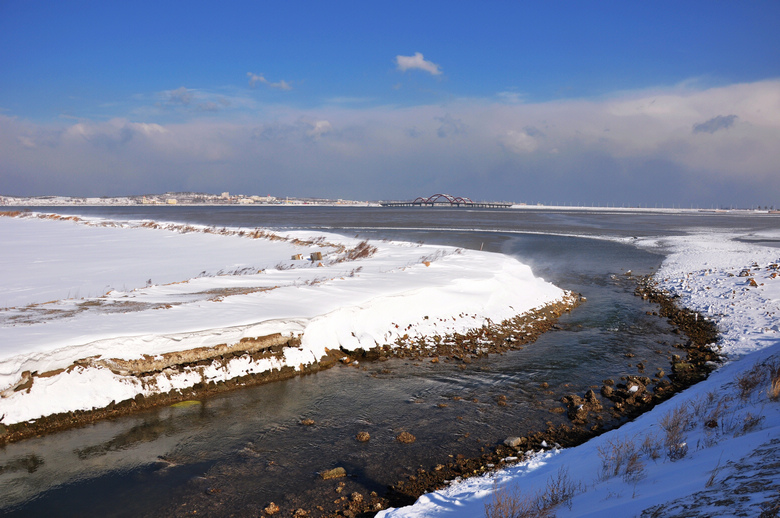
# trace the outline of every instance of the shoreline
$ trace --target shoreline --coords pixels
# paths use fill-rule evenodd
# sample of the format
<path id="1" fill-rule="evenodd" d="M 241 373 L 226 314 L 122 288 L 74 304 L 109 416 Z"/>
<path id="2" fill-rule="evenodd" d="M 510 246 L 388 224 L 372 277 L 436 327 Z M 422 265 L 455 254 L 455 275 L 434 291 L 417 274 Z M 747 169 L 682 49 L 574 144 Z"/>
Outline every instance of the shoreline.
<path id="1" fill-rule="evenodd" d="M 623 404 L 620 410 L 589 411 L 584 419 L 569 411 L 570 424 L 554 426 L 486 447 L 486 452 L 476 458 L 456 454 L 446 463 L 419 469 L 415 474 L 388 486 L 384 494 L 365 495 L 357 499 L 341 499 L 313 503 L 306 516 L 372 516 L 384 508 L 409 506 L 423 494 L 443 488 L 452 481 L 484 475 L 522 461 L 536 451 L 577 446 L 599 435 L 619 427 L 706 377 L 720 357 L 706 346 L 718 338 L 714 324 L 693 311 L 675 306 L 673 298 L 655 288 L 651 277 L 637 278 L 636 295 L 660 305 L 659 318 L 667 318 L 688 340 L 681 352 L 687 357 L 672 358 L 670 380 L 652 383 L 641 376 L 624 376 L 622 382 L 634 382 L 644 386 L 634 398 L 625 388 L 611 400 Z M 558 318 L 584 302 L 580 295 L 569 293 L 566 301 L 554 303 L 490 326 L 473 329 L 469 333 L 449 335 L 444 339 L 432 337 L 424 344 L 421 339 L 365 350 L 332 350 L 317 362 L 298 370 L 288 366 L 260 373 L 145 397 L 141 395 L 103 408 L 50 415 L 36 420 L 7 426 L 0 438 L 0 446 L 46 434 L 54 433 L 181 402 L 208 397 L 243 388 L 315 373 L 338 365 L 385 361 L 391 358 L 439 361 L 454 361 L 466 364 L 492 353 L 499 354 L 534 343 L 539 336 L 555 326 Z M 516 328 L 525 326 L 530 332 L 515 341 L 507 340 Z M 562 398 L 561 403 L 566 407 L 568 398 L 579 398 L 573 394 Z M 283 515 L 296 512 L 299 508 L 284 509 Z M 487 350 L 473 346 L 480 341 Z M 602 400 L 610 401 L 604 394 L 602 386 Z M 590 419 L 602 415 L 604 420 Z"/>
<path id="2" fill-rule="evenodd" d="M 393 345 L 387 344 L 370 349 L 330 350 L 316 362 L 303 365 L 298 369 L 288 366 L 218 381 L 200 382 L 191 387 L 146 396 L 139 394 L 134 397 L 99 408 L 50 414 L 33 420 L 5 425 L 0 424 L 0 447 L 34 437 L 80 427 L 100 421 L 129 415 L 151 409 L 203 398 L 243 388 L 315 373 L 340 363 L 344 364 L 400 358 L 418 359 L 443 357 L 466 363 L 485 355 L 500 353 L 533 343 L 537 337 L 552 327 L 559 316 L 574 309 L 582 301 L 578 295 L 567 293 L 562 301 L 553 302 L 499 323 L 473 329 L 468 332 L 403 340 L 399 337 Z M 202 359 L 182 354 L 183 362 L 165 366 L 177 370 L 198 368 L 246 355 L 254 361 L 278 357 L 286 346 L 295 346 L 300 339 L 294 336 L 289 338 L 279 337 L 261 337 L 274 339 L 269 347 L 252 349 L 255 341 L 247 340 L 244 347 L 230 350 L 206 359 Z M 104 368 L 118 367 L 85 360 L 76 364 L 98 364 Z M 128 374 L 138 378 L 148 373 L 141 369 Z M 481 344 L 478 348 L 473 344 L 490 336 L 490 344 Z M 514 338 L 513 330 L 523 328 L 524 334 Z M 28 386 L 23 383 L 14 390 L 25 390 Z M 36 376 L 56 375 L 54 371 Z M 31 386 L 34 379 L 32 374 L 27 382 Z"/>
<path id="3" fill-rule="evenodd" d="M 451 482 L 484 475 L 524 461 L 539 451 L 576 447 L 599 435 L 618 428 L 650 410 L 654 407 L 706 378 L 723 358 L 708 346 L 717 341 L 719 335 L 715 324 L 694 311 L 675 305 L 674 298 L 655 287 L 651 276 L 638 278 L 635 294 L 661 306 L 658 317 L 668 319 L 688 340 L 680 349 L 686 356 L 672 355 L 670 368 L 669 382 L 659 380 L 654 383 L 652 394 L 648 390 L 651 383 L 643 383 L 643 376 L 625 376 L 608 397 L 603 386 L 600 399 L 612 402 L 616 405 L 609 411 L 593 404 L 587 396 L 577 401 L 578 395 L 564 396 L 561 402 L 569 407 L 570 425 L 548 426 L 547 430 L 534 432 L 521 437 L 512 437 L 493 445 L 489 451 L 477 457 L 457 456 L 445 464 L 439 464 L 428 469 L 420 468 L 417 473 L 390 485 L 383 497 L 375 496 L 365 502 L 344 501 L 341 509 L 325 512 L 322 506 L 307 511 L 309 516 L 332 518 L 343 516 L 373 516 L 382 509 L 403 507 L 415 503 L 420 496 L 443 488 Z M 578 408 L 580 401 L 587 412 L 585 416 L 572 411 L 572 407 Z M 602 422 L 593 418 L 608 414 L 611 418 Z M 626 389 L 632 385 L 642 387 L 634 393 Z M 592 427 L 584 426 L 595 422 Z"/>

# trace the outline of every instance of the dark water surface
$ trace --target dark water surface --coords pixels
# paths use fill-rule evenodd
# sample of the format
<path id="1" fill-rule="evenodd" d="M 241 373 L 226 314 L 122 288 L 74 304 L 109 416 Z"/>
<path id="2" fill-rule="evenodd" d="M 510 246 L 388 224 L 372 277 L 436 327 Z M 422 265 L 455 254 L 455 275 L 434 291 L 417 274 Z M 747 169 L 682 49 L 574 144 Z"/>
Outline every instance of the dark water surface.
<path id="1" fill-rule="evenodd" d="M 587 302 L 559 321 L 560 326 L 525 349 L 469 363 L 393 360 L 352 367 L 341 366 L 315 374 L 207 398 L 199 405 L 183 408 L 163 408 L 6 446 L 0 452 L 0 509 L 7 516 L 170 516 L 201 505 L 218 514 L 255 515 L 272 500 L 281 505 L 302 506 L 319 497 L 333 498 L 336 482 L 318 480 L 317 471 L 343 465 L 349 474 L 348 491 L 382 492 L 386 486 L 422 467 L 428 469 L 456 454 L 473 455 L 511 435 L 520 435 L 566 421 L 563 415 L 550 412 L 562 395 L 601 385 L 603 379 L 637 373 L 636 363 L 642 361 L 649 376 L 660 367 L 668 371 L 668 356 L 678 338 L 663 319 L 646 314 L 656 308 L 633 295 L 634 281 L 624 273 L 651 274 L 664 257 L 618 243 L 547 233 L 622 236 L 673 234 L 700 227 L 744 230 L 745 236 L 776 225 L 777 218 L 700 214 L 679 215 L 543 212 L 290 207 L 56 208 L 57 212 L 121 218 L 188 222 L 219 226 L 261 226 L 281 229 L 315 228 L 370 237 L 403 239 L 504 252 L 532 266 L 536 275 L 587 296 Z M 402 430 L 418 437 L 414 444 L 400 444 L 393 439 Z M 361 444 L 353 438 L 359 430 L 371 433 L 371 441 Z M 299 425 L 303 418 L 314 419 L 315 426 Z"/>

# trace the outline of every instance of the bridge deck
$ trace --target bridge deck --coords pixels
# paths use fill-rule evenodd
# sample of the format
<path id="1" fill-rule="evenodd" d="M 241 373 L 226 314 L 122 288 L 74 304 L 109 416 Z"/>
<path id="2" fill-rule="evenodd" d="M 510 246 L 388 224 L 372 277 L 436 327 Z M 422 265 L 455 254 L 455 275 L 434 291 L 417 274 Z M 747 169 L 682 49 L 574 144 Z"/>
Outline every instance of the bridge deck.
<path id="1" fill-rule="evenodd" d="M 384 207 L 455 207 L 478 208 L 510 208 L 513 204 L 502 202 L 435 202 L 414 202 L 408 201 L 406 202 L 380 202 L 380 205 Z"/>

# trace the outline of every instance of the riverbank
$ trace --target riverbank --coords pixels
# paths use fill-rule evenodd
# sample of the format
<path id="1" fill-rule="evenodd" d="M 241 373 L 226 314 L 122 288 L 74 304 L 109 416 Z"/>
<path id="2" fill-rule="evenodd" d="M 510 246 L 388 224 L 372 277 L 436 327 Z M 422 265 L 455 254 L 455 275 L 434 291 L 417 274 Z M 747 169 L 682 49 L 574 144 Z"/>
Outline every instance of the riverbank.
<path id="1" fill-rule="evenodd" d="M 680 334 L 682 341 L 677 347 L 683 358 L 669 357 L 669 376 L 657 371 L 653 377 L 627 375 L 619 380 L 607 380 L 600 393 L 582 398 L 585 410 L 572 411 L 571 399 L 579 397 L 573 394 L 561 397 L 560 410 L 569 413 L 570 425 L 551 426 L 521 437 L 509 437 L 502 443 L 486 444 L 481 455 L 473 457 L 454 452 L 447 461 L 418 469 L 407 477 L 389 486 L 386 491 L 369 494 L 355 493 L 356 487 L 346 478 L 334 483 L 336 499 L 326 497 L 307 506 L 290 508 L 270 502 L 264 515 L 290 516 L 335 517 L 372 516 L 381 509 L 411 505 L 424 494 L 473 477 L 482 477 L 533 458 L 541 451 L 555 451 L 580 445 L 638 416 L 706 377 L 718 360 L 718 354 L 710 348 L 717 339 L 717 330 L 712 322 L 685 308 L 679 308 L 663 292 L 656 290 L 646 277 L 637 280 L 636 296 L 650 300 L 659 307 L 658 317 L 668 320 Z M 506 321 L 495 332 L 479 333 L 482 339 L 491 336 L 493 346 L 489 352 L 505 352 L 513 347 L 505 347 L 512 328 Z M 421 353 L 408 349 L 395 349 L 394 353 L 413 358 L 439 358 L 438 354 L 431 351 Z M 454 355 L 451 351 L 441 359 L 469 362 L 478 358 L 460 350 Z M 556 325 L 554 314 L 542 320 L 548 329 Z M 458 337 L 459 342 L 474 343 L 473 337 Z M 547 383 L 542 383 L 537 389 L 547 390 Z M 343 477 L 353 476 L 347 470 L 343 470 Z M 338 497 L 342 492 L 349 497 Z M 606 387 L 611 387 L 605 396 Z"/>
<path id="2" fill-rule="evenodd" d="M 9 288 L 5 296 L 14 304 L 0 310 L 0 365 L 2 430 L 0 440 L 7 442 L 169 403 L 313 372 L 347 358 L 370 354 L 420 354 L 423 349 L 467 356 L 491 351 L 474 330 L 495 330 L 494 321 L 508 321 L 518 316 L 515 343 L 524 343 L 542 329 L 549 312 L 566 310 L 576 302 L 575 297 L 534 276 L 528 267 L 507 256 L 439 246 L 385 241 L 374 242 L 315 232 L 274 233 L 263 229 L 220 228 L 151 221 L 121 221 L 7 212 L 0 225 L 9 253 L 3 257 L 3 284 Z M 87 297 L 72 298 L 73 281 Z M 427 337 L 439 337 L 437 342 L 426 343 Z"/>
<path id="3" fill-rule="evenodd" d="M 100 420 L 121 417 L 152 408 L 196 401 L 233 390 L 284 380 L 292 377 L 312 374 L 339 364 L 356 365 L 360 362 L 384 361 L 390 358 L 402 358 L 418 360 L 428 358 L 434 361 L 454 361 L 469 363 L 482 357 L 521 348 L 532 343 L 543 333 L 549 330 L 563 313 L 573 310 L 580 302 L 580 296 L 568 293 L 561 302 L 552 303 L 496 324 L 491 323 L 462 333 L 418 337 L 414 340 L 398 338 L 394 344 L 386 344 L 366 350 L 360 348 L 352 350 L 341 349 L 329 350 L 325 356 L 298 369 L 288 366 L 263 372 L 248 374 L 230 379 L 197 383 L 191 387 L 146 396 L 142 394 L 101 408 L 71 411 L 43 416 L 35 420 L 0 426 L 0 446 L 33 437 L 96 423 Z M 274 357 L 280 361 L 285 348 L 300 346 L 300 339 L 280 340 L 272 346 L 250 353 L 237 349 L 226 354 L 193 362 L 183 361 L 168 364 L 166 370 L 181 371 L 219 366 L 228 356 L 249 357 L 256 361 Z M 146 371 L 141 370 L 131 374 L 143 380 Z M 28 389 L 22 384 L 18 390 Z"/>
<path id="4" fill-rule="evenodd" d="M 653 279 L 653 287 L 683 309 L 681 321 L 695 324 L 705 317 L 717 325 L 720 337 L 715 350 L 727 361 L 710 376 L 622 426 L 572 448 L 541 448 L 539 443 L 526 450 L 524 460 L 483 477 L 464 479 L 435 492 L 420 496 L 412 506 L 383 511 L 377 516 L 399 518 L 429 516 L 464 517 L 482 516 L 497 517 L 511 505 L 523 516 L 555 515 L 560 516 L 709 516 L 718 515 L 775 516 L 779 508 L 776 458 L 780 446 L 776 439 L 780 429 L 780 343 L 777 326 L 780 313 L 780 283 L 777 279 L 778 249 L 744 243 L 741 235 L 702 231 L 683 236 L 633 240 L 634 244 L 650 248 L 664 247 L 669 255 Z M 688 372 L 688 362 L 675 359 L 678 372 Z"/>

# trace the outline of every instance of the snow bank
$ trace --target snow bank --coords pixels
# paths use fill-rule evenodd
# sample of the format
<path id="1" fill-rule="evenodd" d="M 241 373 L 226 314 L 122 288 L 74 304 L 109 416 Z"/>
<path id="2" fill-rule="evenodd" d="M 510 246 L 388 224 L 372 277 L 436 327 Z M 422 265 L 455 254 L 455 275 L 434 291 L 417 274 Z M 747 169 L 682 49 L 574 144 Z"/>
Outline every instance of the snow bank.
<path id="1" fill-rule="evenodd" d="M 731 361 L 712 373 L 710 377 L 617 430 L 604 434 L 576 448 L 534 452 L 529 460 L 489 475 L 454 483 L 446 489 L 422 496 L 413 506 L 379 512 L 378 518 L 423 517 L 471 518 L 486 515 L 486 505 L 495 504 L 497 487 L 503 496 L 517 490 L 517 501 L 538 502 L 562 476 L 573 497 L 553 509 L 558 518 L 570 516 L 671 516 L 681 512 L 686 516 L 758 516 L 763 510 L 777 507 L 778 476 L 777 461 L 780 451 L 780 402 L 772 389 L 771 377 L 780 367 L 780 269 L 780 249 L 739 242 L 739 235 L 701 231 L 693 235 L 638 240 L 636 245 L 670 252 L 656 278 L 660 287 L 679 297 L 679 304 L 702 312 L 716 321 L 724 338 L 718 345 Z M 621 451 L 635 452 L 633 463 L 616 464 L 615 459 Z M 670 441 L 675 430 L 680 434 Z"/>
<path id="2" fill-rule="evenodd" d="M 26 421 L 53 413 L 101 407 L 136 396 L 190 387 L 199 382 L 220 381 L 288 366 L 298 369 L 316 361 L 333 349 L 351 350 L 393 343 L 403 335 L 417 336 L 463 332 L 491 320 L 497 322 L 565 298 L 562 290 L 532 275 L 530 268 L 505 255 L 399 242 L 376 242 L 367 247 L 355 239 L 315 232 L 272 233 L 253 229 L 213 229 L 188 225 L 162 225 L 150 222 L 2 217 L 0 221 L 0 235 L 6 251 L 0 258 L 0 282 L 7 289 L 0 316 L 0 411 L 4 424 Z M 144 377 L 125 375 L 112 367 L 124 361 L 154 361 L 173 354 L 276 337 L 296 338 L 278 355 L 255 360 L 246 355 L 203 367 L 155 373 Z M 321 259 L 309 259 L 313 253 L 323 254 Z"/>

